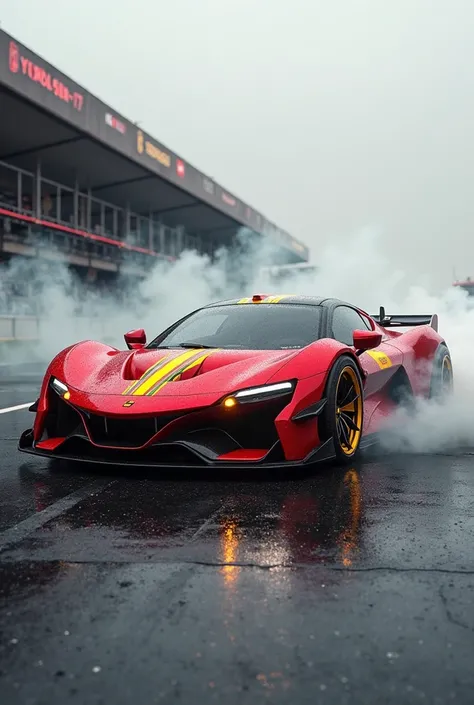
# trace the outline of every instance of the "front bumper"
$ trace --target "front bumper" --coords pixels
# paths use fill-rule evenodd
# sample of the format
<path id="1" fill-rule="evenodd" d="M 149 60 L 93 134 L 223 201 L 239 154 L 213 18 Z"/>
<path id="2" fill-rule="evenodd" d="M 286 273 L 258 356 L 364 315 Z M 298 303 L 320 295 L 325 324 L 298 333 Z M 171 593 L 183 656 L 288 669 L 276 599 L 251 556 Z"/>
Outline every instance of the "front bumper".
<path id="1" fill-rule="evenodd" d="M 28 429 L 21 435 L 18 447 L 19 451 L 44 458 L 111 466 L 165 469 L 173 468 L 186 469 L 201 469 L 207 467 L 226 469 L 276 469 L 309 466 L 313 464 L 333 459 L 335 456 L 333 440 L 329 439 L 308 454 L 304 459 L 297 461 L 282 460 L 278 441 L 260 457 L 249 457 L 243 460 L 236 457 L 223 460 L 216 451 L 200 443 L 181 440 L 157 443 L 145 449 L 135 450 L 126 450 L 94 446 L 83 437 L 73 437 L 65 439 L 54 451 L 39 447 L 34 442 L 32 429 Z"/>
<path id="2" fill-rule="evenodd" d="M 34 429 L 21 435 L 19 450 L 50 458 L 61 458 L 119 465 L 199 467 L 216 464 L 228 464 L 285 466 L 289 458 L 301 465 L 315 447 L 320 445 L 316 431 L 316 419 L 291 421 L 291 403 L 287 394 L 227 408 L 221 403 L 181 410 L 160 408 L 152 413 L 125 412 L 120 405 L 121 413 L 103 413 L 97 405 L 80 406 L 49 388 L 43 402 L 34 404 L 30 410 L 36 413 Z M 285 445 L 289 436 L 292 447 L 289 454 Z"/>

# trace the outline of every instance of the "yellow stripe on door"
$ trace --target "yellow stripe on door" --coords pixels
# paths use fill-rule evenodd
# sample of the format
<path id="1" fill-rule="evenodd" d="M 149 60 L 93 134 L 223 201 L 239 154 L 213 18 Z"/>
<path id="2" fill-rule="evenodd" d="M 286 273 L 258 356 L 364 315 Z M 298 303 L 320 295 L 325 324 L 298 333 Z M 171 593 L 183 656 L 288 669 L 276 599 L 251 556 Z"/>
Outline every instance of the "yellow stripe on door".
<path id="1" fill-rule="evenodd" d="M 392 362 L 388 355 L 382 352 L 378 351 L 368 350 L 367 353 L 370 356 L 375 360 L 381 369 L 386 369 L 392 366 Z"/>

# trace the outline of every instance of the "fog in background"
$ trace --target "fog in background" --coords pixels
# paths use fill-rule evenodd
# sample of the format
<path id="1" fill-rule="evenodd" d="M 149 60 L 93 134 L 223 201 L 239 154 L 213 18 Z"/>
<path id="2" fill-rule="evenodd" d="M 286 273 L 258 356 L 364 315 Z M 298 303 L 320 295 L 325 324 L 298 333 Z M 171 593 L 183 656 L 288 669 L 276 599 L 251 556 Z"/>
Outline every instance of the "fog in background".
<path id="1" fill-rule="evenodd" d="M 384 239 L 376 230 L 365 229 L 353 233 L 346 246 L 342 263 L 340 246 L 332 244 L 321 251 L 321 269 L 317 275 L 299 276 L 291 282 L 291 293 L 333 295 L 350 301 L 375 314 L 383 304 L 387 313 L 439 313 L 441 334 L 446 338 L 452 355 L 455 374 L 455 395 L 445 403 L 418 401 L 414 413 L 401 409 L 388 423 L 382 447 L 388 452 L 451 452 L 461 447 L 474 445 L 474 426 L 472 418 L 472 399 L 474 392 L 474 377 L 472 373 L 472 351 L 474 347 L 474 308 L 463 291 L 449 286 L 434 297 L 422 284 L 413 284 L 403 270 L 395 270 L 383 249 Z M 30 359 L 48 361 L 63 347 L 83 339 L 95 338 L 119 348 L 124 349 L 123 333 L 133 327 L 145 327 L 149 341 L 177 318 L 215 299 L 238 297 L 257 291 L 264 293 L 275 291 L 275 286 L 270 286 L 265 275 L 250 275 L 256 264 L 265 263 L 271 254 L 268 245 L 259 250 L 248 244 L 247 232 L 242 231 L 243 252 L 236 261 L 223 251 L 214 263 L 194 252 L 187 252 L 174 264 L 160 265 L 141 283 L 127 289 L 118 288 L 121 293 L 97 298 L 90 289 L 74 295 L 74 281 L 68 268 L 57 261 L 52 270 L 33 260 L 12 260 L 10 274 L 30 277 L 38 289 L 38 299 L 45 312 L 41 340 L 22 352 Z M 20 353 L 14 350 L 14 360 L 18 362 Z M 374 275 L 366 277 L 366 265 Z"/>
<path id="2" fill-rule="evenodd" d="M 314 261 L 320 258 L 319 247 L 327 241 L 346 243 L 360 227 L 378 228 L 390 266 L 402 265 L 414 280 L 428 272 L 435 288 L 449 284 L 455 271 L 460 278 L 474 272 L 473 216 L 474 132 L 474 3 L 470 0 L 399 0 L 391 3 L 378 0 L 180 0 L 140 0 L 132 4 L 124 0 L 83 0 L 79 5 L 52 0 L 18 0 L 0 3 L 1 26 L 153 135 L 311 247 Z"/>
<path id="3" fill-rule="evenodd" d="M 2 27 L 175 151 L 310 246 L 313 261 L 322 267 L 317 277 L 294 280 L 288 292 L 342 297 L 374 314 L 382 304 L 388 313 L 439 313 L 441 331 L 452 351 L 456 381 L 456 396 L 444 405 L 420 403 L 414 420 L 402 412 L 392 421 L 393 433 L 385 442 L 388 450 L 444 451 L 474 442 L 471 403 L 474 387 L 471 358 L 474 347 L 474 314 L 463 292 L 450 287 L 455 266 L 457 276 L 474 275 L 474 247 L 471 235 L 474 205 L 473 111 L 474 3 L 460 0 L 403 0 L 391 4 L 373 0 L 311 0 L 241 0 L 237 3 L 208 0 L 143 0 L 132 6 L 122 0 L 68 5 L 55 0 L 18 0 L 0 9 Z M 174 266 L 159 266 L 132 292 L 124 290 L 122 302 L 115 296 L 76 295 L 68 268 L 58 262 L 51 277 L 37 260 L 10 264 L 17 277 L 31 277 L 38 282 L 38 297 L 47 313 L 36 354 L 49 359 L 63 346 L 83 338 L 97 337 L 123 349 L 123 331 L 144 326 L 150 339 L 178 317 L 212 300 L 274 290 L 264 278 L 248 274 L 246 282 L 240 275 L 269 260 L 269 243 L 261 251 L 249 250 L 234 262 L 223 252 L 214 264 L 194 253 L 185 253 Z M 77 317 L 81 305 L 95 316 L 96 325 Z"/>

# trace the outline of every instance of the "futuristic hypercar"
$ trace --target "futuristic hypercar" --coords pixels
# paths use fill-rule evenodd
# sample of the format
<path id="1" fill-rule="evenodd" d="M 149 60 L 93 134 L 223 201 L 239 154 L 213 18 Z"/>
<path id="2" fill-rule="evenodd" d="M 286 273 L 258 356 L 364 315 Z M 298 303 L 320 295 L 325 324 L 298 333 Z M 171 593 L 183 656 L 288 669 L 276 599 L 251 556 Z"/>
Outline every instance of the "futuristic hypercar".
<path id="1" fill-rule="evenodd" d="M 29 409 L 36 414 L 33 428 L 23 432 L 18 446 L 21 451 L 45 457 L 122 465 L 200 467 L 275 467 L 304 465 L 332 458 L 339 462 L 351 462 L 362 448 L 373 443 L 385 420 L 397 406 L 419 397 L 437 397 L 450 393 L 454 379 L 449 349 L 438 331 L 437 315 L 386 315 L 383 308 L 374 316 L 338 299 L 264 294 L 206 305 L 178 321 L 147 344 L 143 328 L 124 334 L 128 350 L 124 352 L 99 342 L 83 341 L 60 352 L 47 368 L 38 401 Z"/>

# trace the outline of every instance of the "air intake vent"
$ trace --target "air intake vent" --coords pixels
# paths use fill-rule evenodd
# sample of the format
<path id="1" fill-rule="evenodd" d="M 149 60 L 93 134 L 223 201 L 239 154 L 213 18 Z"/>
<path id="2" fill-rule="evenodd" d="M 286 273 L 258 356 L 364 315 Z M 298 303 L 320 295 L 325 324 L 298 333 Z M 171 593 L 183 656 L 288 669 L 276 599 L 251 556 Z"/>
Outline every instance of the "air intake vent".
<path id="1" fill-rule="evenodd" d="M 85 417 L 87 428 L 94 443 L 104 446 L 125 447 L 133 448 L 140 447 L 147 443 L 151 438 L 169 423 L 177 417 L 175 416 L 164 416 L 135 419 L 106 417 L 92 414 Z"/>

